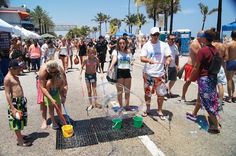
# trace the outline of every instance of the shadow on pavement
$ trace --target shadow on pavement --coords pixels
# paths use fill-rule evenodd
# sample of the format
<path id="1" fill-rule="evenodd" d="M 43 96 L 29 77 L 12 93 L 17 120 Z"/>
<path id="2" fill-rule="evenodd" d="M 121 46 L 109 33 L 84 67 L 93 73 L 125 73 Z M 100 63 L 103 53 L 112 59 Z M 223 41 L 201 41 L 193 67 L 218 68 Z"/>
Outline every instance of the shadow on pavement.
<path id="1" fill-rule="evenodd" d="M 35 140 L 42 138 L 45 138 L 50 135 L 49 134 L 48 132 L 34 132 L 28 135 L 30 138 L 29 140 L 33 143 Z"/>

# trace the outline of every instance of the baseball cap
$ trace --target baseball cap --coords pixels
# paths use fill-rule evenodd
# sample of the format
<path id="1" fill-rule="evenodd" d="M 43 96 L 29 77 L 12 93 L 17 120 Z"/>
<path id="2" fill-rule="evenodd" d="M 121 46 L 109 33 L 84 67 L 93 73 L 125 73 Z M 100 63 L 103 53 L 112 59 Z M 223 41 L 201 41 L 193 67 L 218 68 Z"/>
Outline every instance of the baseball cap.
<path id="1" fill-rule="evenodd" d="M 19 68 L 20 66 L 20 65 L 17 59 L 14 59 L 10 61 L 8 67 L 11 68 Z"/>
<path id="2" fill-rule="evenodd" d="M 159 28 L 157 27 L 153 27 L 152 29 L 151 27 L 150 34 L 152 35 L 156 33 L 159 33 Z"/>

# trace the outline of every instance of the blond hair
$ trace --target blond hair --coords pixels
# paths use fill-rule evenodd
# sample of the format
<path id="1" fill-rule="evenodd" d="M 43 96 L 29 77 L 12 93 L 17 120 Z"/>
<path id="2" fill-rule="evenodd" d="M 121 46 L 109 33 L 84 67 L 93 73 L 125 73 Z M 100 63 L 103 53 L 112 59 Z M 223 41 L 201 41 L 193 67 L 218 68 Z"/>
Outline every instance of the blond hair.
<path id="1" fill-rule="evenodd" d="M 46 65 L 47 69 L 55 68 L 59 68 L 59 66 L 56 60 L 50 60 L 46 62 Z"/>

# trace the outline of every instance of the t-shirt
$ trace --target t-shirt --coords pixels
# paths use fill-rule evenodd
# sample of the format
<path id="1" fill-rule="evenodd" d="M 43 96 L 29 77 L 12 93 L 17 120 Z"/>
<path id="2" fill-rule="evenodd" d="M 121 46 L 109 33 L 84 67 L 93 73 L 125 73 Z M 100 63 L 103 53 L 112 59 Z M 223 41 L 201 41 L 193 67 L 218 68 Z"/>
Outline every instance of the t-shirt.
<path id="1" fill-rule="evenodd" d="M 156 62 L 157 63 L 153 64 L 145 63 L 144 67 L 143 72 L 153 77 L 162 77 L 165 73 L 164 67 L 165 59 L 166 56 L 170 56 L 171 53 L 170 48 L 169 48 L 167 43 L 160 41 L 154 44 L 150 42 L 152 41 L 147 41 L 143 46 L 141 50 L 141 52 L 140 56 L 144 56 Z"/>
<path id="2" fill-rule="evenodd" d="M 170 67 L 176 67 L 176 63 L 175 60 L 176 58 L 179 54 L 179 52 L 177 47 L 174 43 L 171 47 L 169 44 L 169 46 L 171 53 L 171 62 L 169 66 Z"/>
<path id="3" fill-rule="evenodd" d="M 131 68 L 131 64 L 132 54 L 130 53 L 125 53 L 120 51 L 114 50 L 113 51 L 112 56 L 117 56 L 117 63 L 118 61 L 117 65 L 118 69 L 131 69 L 130 66 Z"/>
<path id="4" fill-rule="evenodd" d="M 215 54 L 217 50 L 216 49 L 214 46 L 206 46 L 202 48 L 198 51 L 197 55 L 197 59 L 196 60 L 198 64 L 199 62 L 200 66 L 200 71 L 199 76 L 202 77 L 200 76 L 204 76 L 208 75 L 208 69 L 211 63 L 211 61 L 213 57 L 213 55 L 209 48 L 211 48 L 211 49 Z"/>

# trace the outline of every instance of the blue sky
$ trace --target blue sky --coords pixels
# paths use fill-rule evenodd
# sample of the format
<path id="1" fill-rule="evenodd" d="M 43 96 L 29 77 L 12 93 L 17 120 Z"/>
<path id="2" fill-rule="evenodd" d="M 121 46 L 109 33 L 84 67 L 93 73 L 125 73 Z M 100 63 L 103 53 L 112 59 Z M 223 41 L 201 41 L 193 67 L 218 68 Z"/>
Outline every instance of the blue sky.
<path id="1" fill-rule="evenodd" d="M 91 27 L 93 26 L 97 26 L 97 22 L 91 21 L 95 17 L 97 13 L 101 12 L 109 15 L 113 18 L 117 18 L 121 19 L 125 17 L 128 13 L 128 0 L 10 0 L 10 6 L 20 6 L 24 4 L 30 9 L 32 10 L 38 5 L 48 12 L 55 24 L 62 25 L 79 25 L 77 26 L 87 25 Z M 196 33 L 201 29 L 202 23 L 202 15 L 199 8 L 198 3 L 202 2 L 209 7 L 209 10 L 218 6 L 218 0 L 180 0 L 181 11 L 174 15 L 173 29 L 190 29 L 192 32 L 192 36 L 196 36 Z M 229 23 L 236 20 L 236 3 L 233 3 L 234 0 L 223 0 L 222 19 L 222 25 Z M 216 27 L 217 13 L 208 16 L 205 24 L 205 28 Z M 147 19 L 148 23 L 142 27 L 142 31 L 144 34 L 148 34 L 150 29 L 153 25 L 153 21 L 151 19 Z M 137 9 L 134 4 L 134 0 L 131 0 L 131 13 L 136 13 Z M 146 15 L 145 7 L 140 7 L 140 12 Z M 126 24 L 122 24 L 121 30 L 127 29 Z M 105 34 L 105 27 L 101 33 Z M 63 32 L 59 32 L 59 34 L 64 34 Z M 133 32 L 137 29 L 134 27 Z M 230 33 L 225 32 L 226 35 Z"/>

